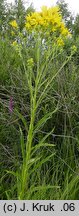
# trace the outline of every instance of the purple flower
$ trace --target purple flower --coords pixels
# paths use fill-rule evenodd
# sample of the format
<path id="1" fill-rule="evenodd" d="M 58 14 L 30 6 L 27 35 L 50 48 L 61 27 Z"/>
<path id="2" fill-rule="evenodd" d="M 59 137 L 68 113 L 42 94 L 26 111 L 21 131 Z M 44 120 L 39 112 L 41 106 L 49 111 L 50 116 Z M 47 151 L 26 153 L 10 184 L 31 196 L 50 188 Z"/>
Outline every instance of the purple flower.
<path id="1" fill-rule="evenodd" d="M 12 113 L 13 111 L 13 97 L 11 95 L 9 102 L 9 112 Z"/>

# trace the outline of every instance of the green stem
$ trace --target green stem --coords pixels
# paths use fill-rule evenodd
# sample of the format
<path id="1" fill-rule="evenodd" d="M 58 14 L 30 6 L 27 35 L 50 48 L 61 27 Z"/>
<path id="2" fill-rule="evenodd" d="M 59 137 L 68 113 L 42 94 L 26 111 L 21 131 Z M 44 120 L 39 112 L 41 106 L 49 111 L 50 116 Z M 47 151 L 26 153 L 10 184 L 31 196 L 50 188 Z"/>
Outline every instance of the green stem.
<path id="1" fill-rule="evenodd" d="M 26 145 L 26 155 L 25 164 L 23 164 L 22 173 L 22 187 L 21 192 L 19 198 L 19 199 L 23 199 L 24 198 L 25 190 L 27 193 L 28 187 L 29 173 L 29 162 L 31 158 L 31 151 L 32 147 L 33 135 L 34 123 L 35 119 L 36 107 L 36 89 L 35 87 L 35 92 L 33 100 L 33 105 L 31 111 L 31 119 L 29 127 L 28 135 Z"/>

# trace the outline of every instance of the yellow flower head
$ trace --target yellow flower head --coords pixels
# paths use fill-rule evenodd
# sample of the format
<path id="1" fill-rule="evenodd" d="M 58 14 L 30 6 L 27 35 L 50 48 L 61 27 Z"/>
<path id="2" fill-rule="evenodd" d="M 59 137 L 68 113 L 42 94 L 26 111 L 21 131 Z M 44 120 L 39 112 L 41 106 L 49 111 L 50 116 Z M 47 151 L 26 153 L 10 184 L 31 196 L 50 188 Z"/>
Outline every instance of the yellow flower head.
<path id="1" fill-rule="evenodd" d="M 64 45 L 64 42 L 62 38 L 60 36 L 57 40 L 57 45 L 61 47 L 65 46 Z"/>
<path id="2" fill-rule="evenodd" d="M 31 14 L 26 16 L 26 22 L 25 26 L 27 30 L 38 30 L 38 27 L 40 31 L 44 33 L 45 32 L 46 34 L 47 30 L 51 35 L 52 32 L 52 36 L 54 32 L 57 36 L 57 37 L 64 36 L 62 37 L 67 37 L 69 34 L 69 32 L 64 23 L 62 20 L 62 17 L 60 13 L 59 8 L 58 6 L 47 8 L 49 7 L 44 6 L 41 8 L 41 12 L 32 12 Z M 63 40 L 61 43 L 63 44 Z"/>
<path id="3" fill-rule="evenodd" d="M 18 53 L 19 51 L 19 46 L 16 40 L 12 42 L 12 46 Z"/>
<path id="4" fill-rule="evenodd" d="M 74 44 L 71 48 L 71 53 L 74 54 L 77 50 L 77 48 Z"/>
<path id="5" fill-rule="evenodd" d="M 16 20 L 14 20 L 9 23 L 13 28 L 18 28 L 18 24 L 17 24 Z"/>
<path id="6" fill-rule="evenodd" d="M 17 46 L 17 41 L 13 41 L 12 44 L 13 46 Z"/>
<path id="7" fill-rule="evenodd" d="M 13 31 L 11 31 L 11 35 L 14 36 L 15 34 L 15 32 Z"/>
<path id="8" fill-rule="evenodd" d="M 27 63 L 28 67 L 33 67 L 34 66 L 34 62 L 33 58 L 31 58 L 27 60 Z"/>
<path id="9" fill-rule="evenodd" d="M 30 22 L 29 24 L 27 21 L 25 25 L 26 29 L 30 30 L 31 28 Z"/>

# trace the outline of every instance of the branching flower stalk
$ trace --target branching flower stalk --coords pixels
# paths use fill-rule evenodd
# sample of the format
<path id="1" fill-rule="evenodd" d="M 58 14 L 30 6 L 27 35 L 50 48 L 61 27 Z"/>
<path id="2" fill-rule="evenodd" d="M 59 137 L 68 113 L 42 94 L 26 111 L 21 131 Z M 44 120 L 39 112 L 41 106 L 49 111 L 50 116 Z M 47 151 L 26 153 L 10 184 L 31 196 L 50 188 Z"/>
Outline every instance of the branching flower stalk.
<path id="1" fill-rule="evenodd" d="M 30 65 L 28 65 L 29 75 L 28 77 L 27 73 L 23 59 L 22 59 L 26 75 L 28 83 L 30 94 L 30 106 L 31 108 L 30 113 L 31 111 L 30 123 L 28 133 L 26 145 L 26 153 L 24 162 L 22 170 L 22 188 L 21 192 L 19 196 L 19 199 L 23 199 L 24 193 L 26 188 L 27 191 L 28 187 L 28 182 L 29 178 L 28 180 L 29 174 L 29 162 L 31 158 L 32 145 L 34 133 L 34 127 L 35 117 L 37 109 L 37 97 L 39 82 L 40 81 L 39 76 L 40 76 L 39 73 L 40 72 L 39 67 L 39 62 L 40 56 L 39 52 L 40 52 L 39 48 L 39 44 L 38 44 L 37 55 L 37 73 L 35 82 L 35 86 L 33 90 L 32 81 L 32 69 Z M 20 57 L 22 58 L 21 51 L 20 53 Z M 37 42 L 39 43 L 39 41 Z"/>

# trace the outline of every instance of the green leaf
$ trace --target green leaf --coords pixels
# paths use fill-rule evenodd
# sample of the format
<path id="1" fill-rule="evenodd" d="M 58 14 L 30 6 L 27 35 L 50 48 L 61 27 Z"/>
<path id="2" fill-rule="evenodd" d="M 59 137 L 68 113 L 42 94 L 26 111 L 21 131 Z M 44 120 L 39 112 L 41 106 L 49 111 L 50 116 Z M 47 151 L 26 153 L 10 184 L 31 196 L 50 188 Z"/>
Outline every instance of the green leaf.
<path id="1" fill-rule="evenodd" d="M 28 132 L 28 128 L 26 120 L 22 114 L 20 113 L 19 112 L 16 108 L 15 110 L 18 116 L 22 121 L 24 125 L 27 132 Z"/>
<path id="2" fill-rule="evenodd" d="M 10 174 L 17 178 L 18 173 L 13 171 L 5 170 L 7 173 L 8 174 Z"/>
<path id="3" fill-rule="evenodd" d="M 34 186 L 30 187 L 30 188 L 27 199 L 31 199 L 29 198 L 33 195 L 31 194 L 34 193 L 36 191 L 46 191 L 50 189 L 56 189 L 54 188 L 59 189 L 60 189 L 60 186 L 54 185 L 55 186 L 51 185 L 47 184 L 49 185 L 35 186 L 37 187 Z"/>
<path id="4" fill-rule="evenodd" d="M 20 128 L 20 132 L 21 136 L 20 135 L 21 148 L 22 156 L 24 162 L 25 156 L 25 148 L 24 137 L 21 127 L 18 128 Z"/>
<path id="5" fill-rule="evenodd" d="M 53 157 L 55 154 L 55 152 L 50 155 L 43 159 L 40 159 L 42 160 L 38 162 L 31 171 L 31 173 L 35 172 L 37 168 L 38 170 L 39 166 L 41 169 L 41 165 L 50 160 L 52 156 Z"/>
<path id="6" fill-rule="evenodd" d="M 34 154 L 37 150 L 38 149 L 41 147 L 54 147 L 55 145 L 51 143 L 52 144 L 45 143 L 41 143 L 36 145 L 35 146 L 32 154 Z"/>
<path id="7" fill-rule="evenodd" d="M 50 112 L 45 115 L 44 116 L 44 117 L 40 119 L 38 123 L 36 125 L 34 129 L 34 133 L 36 133 L 41 126 L 45 124 L 47 120 L 51 118 L 54 113 L 58 110 L 57 106 L 56 109 L 54 111 Z"/>

